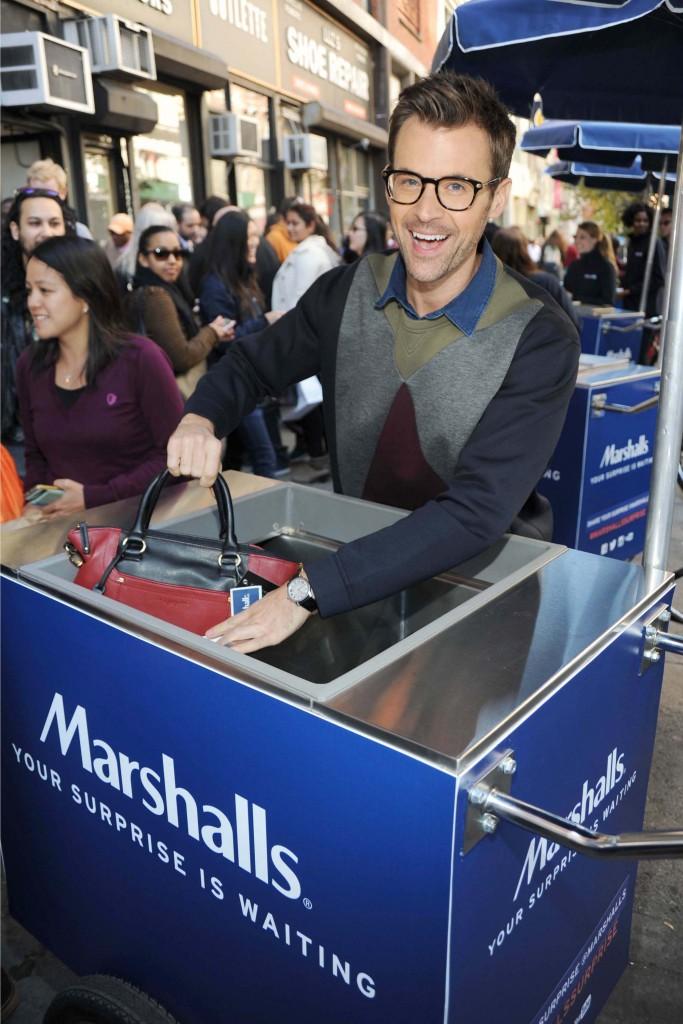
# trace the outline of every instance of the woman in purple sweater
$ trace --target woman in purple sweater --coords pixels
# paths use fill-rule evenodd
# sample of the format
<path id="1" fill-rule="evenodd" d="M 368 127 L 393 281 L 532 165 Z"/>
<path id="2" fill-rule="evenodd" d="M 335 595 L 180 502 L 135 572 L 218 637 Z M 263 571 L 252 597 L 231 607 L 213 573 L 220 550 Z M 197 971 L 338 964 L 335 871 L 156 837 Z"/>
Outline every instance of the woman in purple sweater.
<path id="1" fill-rule="evenodd" d="M 18 359 L 17 380 L 21 419 L 25 435 L 26 490 L 37 484 L 53 484 L 63 489 L 63 497 L 45 508 L 43 515 L 77 514 L 88 508 L 141 493 L 155 474 L 165 467 L 165 443 L 182 415 L 183 405 L 168 357 L 153 341 L 126 333 L 117 282 L 103 250 L 93 242 L 76 237 L 50 238 L 35 249 L 26 268 L 27 304 L 38 340 Z"/>

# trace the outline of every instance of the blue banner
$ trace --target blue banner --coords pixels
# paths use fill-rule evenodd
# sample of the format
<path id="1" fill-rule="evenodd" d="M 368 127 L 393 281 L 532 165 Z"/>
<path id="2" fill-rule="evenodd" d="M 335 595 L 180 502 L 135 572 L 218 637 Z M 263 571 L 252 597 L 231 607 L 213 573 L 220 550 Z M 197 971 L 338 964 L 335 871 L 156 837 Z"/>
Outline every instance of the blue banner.
<path id="1" fill-rule="evenodd" d="M 185 1024 L 278 1021 L 285 1007 L 295 1007 L 296 1024 L 327 1023 L 442 1021 L 444 1013 L 449 892 L 451 883 L 455 781 L 452 776 L 323 719 L 316 713 L 243 685 L 21 585 L 3 580 L 3 843 L 11 913 L 77 973 L 114 973 L 148 992 Z"/>
<path id="2" fill-rule="evenodd" d="M 551 502 L 554 520 L 553 540 L 581 550 L 622 559 L 631 558 L 643 550 L 658 409 L 656 404 L 636 412 L 620 411 L 594 407 L 595 395 L 601 395 L 602 406 L 613 406 L 627 410 L 652 399 L 658 386 L 658 378 L 645 369 L 642 376 L 620 383 L 598 382 L 594 386 L 578 385 L 571 399 L 567 417 L 559 442 L 538 488 Z"/>
<path id="3" fill-rule="evenodd" d="M 627 964 L 636 861 L 593 859 L 502 821 L 493 835 L 483 836 L 471 851 L 460 855 L 455 875 L 451 961 L 457 996 L 448 1024 L 497 1021 L 506 1007 L 504 1019 L 520 1024 L 592 1024 Z M 661 665 L 640 678 L 639 626 L 625 632 L 498 745 L 512 750 L 518 768 L 512 779 L 512 795 L 595 830 L 614 834 L 642 828 L 661 684 Z M 458 831 L 461 835 L 467 799 L 463 788 L 458 800 Z M 547 625 L 539 617 L 536 637 L 543 638 Z M 471 770 L 470 780 L 477 781 L 486 765 Z"/>

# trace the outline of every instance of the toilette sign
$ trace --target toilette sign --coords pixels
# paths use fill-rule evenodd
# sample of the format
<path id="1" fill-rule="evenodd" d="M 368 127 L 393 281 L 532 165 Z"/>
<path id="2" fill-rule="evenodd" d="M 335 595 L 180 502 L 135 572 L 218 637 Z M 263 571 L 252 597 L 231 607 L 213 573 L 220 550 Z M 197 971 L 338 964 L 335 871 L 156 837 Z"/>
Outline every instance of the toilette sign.
<path id="1" fill-rule="evenodd" d="M 275 87 L 276 49 L 273 9 L 273 0 L 199 0 L 198 6 L 200 19 L 200 46 L 222 56 L 228 68 L 234 71 L 241 72 L 260 81 Z"/>

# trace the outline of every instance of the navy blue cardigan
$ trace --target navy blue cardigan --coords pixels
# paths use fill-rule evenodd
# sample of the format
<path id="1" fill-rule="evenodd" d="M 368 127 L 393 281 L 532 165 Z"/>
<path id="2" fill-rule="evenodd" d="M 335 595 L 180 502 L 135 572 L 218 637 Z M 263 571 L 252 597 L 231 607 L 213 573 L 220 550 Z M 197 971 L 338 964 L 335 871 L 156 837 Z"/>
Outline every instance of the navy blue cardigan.
<path id="1" fill-rule="evenodd" d="M 352 542 L 305 566 L 323 617 L 376 601 L 475 556 L 496 541 L 510 526 L 546 468 L 560 432 L 575 382 L 580 348 L 577 331 L 547 292 L 532 282 L 508 271 L 540 306 L 522 333 L 502 388 L 488 406 L 461 453 L 448 489 L 392 526 Z M 336 419 L 354 411 L 335 407 L 335 382 L 338 342 L 343 312 L 358 263 L 333 269 L 319 278 L 294 308 L 266 330 L 231 343 L 225 357 L 199 383 L 185 410 L 211 420 L 219 437 L 224 437 L 263 396 L 280 393 L 303 378 L 318 374 L 323 384 L 325 424 L 335 490 L 341 491 L 336 452 Z"/>

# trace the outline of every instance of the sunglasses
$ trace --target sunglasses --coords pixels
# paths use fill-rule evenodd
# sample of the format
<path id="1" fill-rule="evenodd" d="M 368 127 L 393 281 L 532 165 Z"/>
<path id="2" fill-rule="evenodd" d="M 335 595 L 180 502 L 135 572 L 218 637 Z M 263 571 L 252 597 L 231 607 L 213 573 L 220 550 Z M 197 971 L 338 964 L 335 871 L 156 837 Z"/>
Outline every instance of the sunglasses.
<path id="1" fill-rule="evenodd" d="M 162 261 L 167 261 L 171 255 L 178 260 L 183 259 L 186 253 L 180 248 L 170 249 L 163 247 L 156 247 L 152 249 L 145 250 L 145 255 L 152 255 L 156 258 Z"/>
<path id="2" fill-rule="evenodd" d="M 61 200 L 61 197 L 58 191 L 40 187 L 20 187 L 15 190 L 14 195 L 16 197 L 28 197 L 32 196 L 43 197 L 49 197 Z"/>

